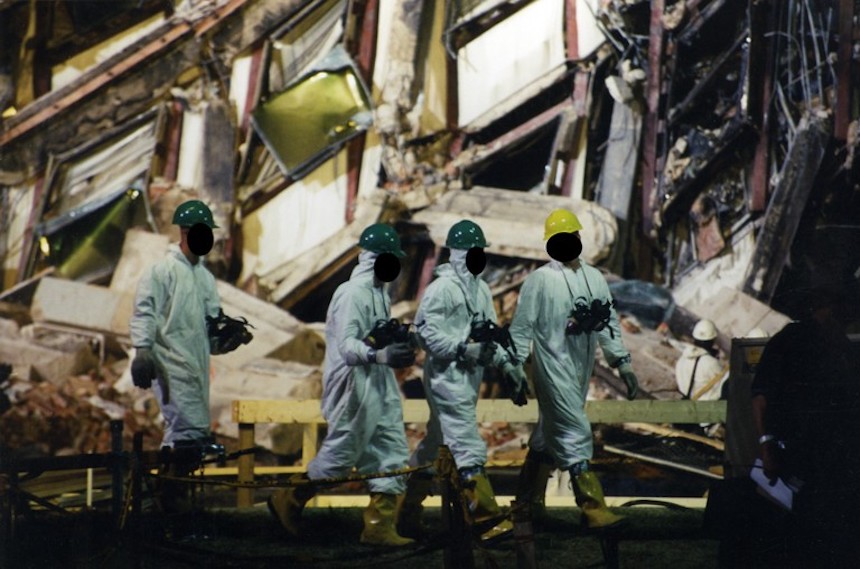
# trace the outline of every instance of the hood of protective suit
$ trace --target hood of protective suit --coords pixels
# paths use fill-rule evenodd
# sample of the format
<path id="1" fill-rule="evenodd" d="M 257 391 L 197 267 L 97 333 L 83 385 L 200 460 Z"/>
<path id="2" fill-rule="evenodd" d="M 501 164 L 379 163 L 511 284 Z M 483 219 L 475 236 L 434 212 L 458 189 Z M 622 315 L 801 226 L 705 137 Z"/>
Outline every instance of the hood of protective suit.
<path id="1" fill-rule="evenodd" d="M 581 259 L 578 258 L 568 262 L 563 262 L 553 259 L 550 260 L 548 264 L 550 266 L 557 270 L 563 270 L 564 268 L 568 268 L 575 271 L 581 267 L 582 263 Z"/>
<path id="2" fill-rule="evenodd" d="M 364 249 L 359 255 L 358 260 L 358 264 L 352 271 L 350 279 L 368 278 L 373 279 L 374 277 L 374 265 L 378 254 Z"/>
<path id="3" fill-rule="evenodd" d="M 476 300 L 479 287 L 478 278 L 468 270 L 466 259 L 469 250 L 455 249 L 451 249 L 449 261 L 449 265 L 457 277 L 457 281 L 463 290 L 466 298 L 473 302 Z M 445 266 L 443 264 L 440 269 Z"/>

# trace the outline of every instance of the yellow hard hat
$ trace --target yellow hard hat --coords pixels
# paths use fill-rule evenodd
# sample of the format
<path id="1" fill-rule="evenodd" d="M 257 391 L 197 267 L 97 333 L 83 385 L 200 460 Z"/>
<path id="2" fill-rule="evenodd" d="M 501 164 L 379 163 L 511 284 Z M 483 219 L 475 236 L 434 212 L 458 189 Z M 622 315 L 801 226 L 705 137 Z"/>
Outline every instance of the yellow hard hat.
<path id="1" fill-rule="evenodd" d="M 544 241 L 559 233 L 573 233 L 581 230 L 582 226 L 576 215 L 570 211 L 565 209 L 556 209 L 549 214 L 545 222 L 545 232 Z"/>

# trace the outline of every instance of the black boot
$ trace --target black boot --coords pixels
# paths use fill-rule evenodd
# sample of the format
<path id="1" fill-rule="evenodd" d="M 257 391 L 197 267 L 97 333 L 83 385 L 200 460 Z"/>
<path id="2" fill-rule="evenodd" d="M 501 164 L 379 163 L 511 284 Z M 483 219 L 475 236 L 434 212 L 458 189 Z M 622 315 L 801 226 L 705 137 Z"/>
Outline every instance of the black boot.
<path id="1" fill-rule="evenodd" d="M 546 517 L 545 495 L 549 477 L 554 462 L 551 456 L 547 453 L 529 449 L 519 475 L 516 493 L 516 503 L 529 503 L 533 520 L 538 520 Z"/>

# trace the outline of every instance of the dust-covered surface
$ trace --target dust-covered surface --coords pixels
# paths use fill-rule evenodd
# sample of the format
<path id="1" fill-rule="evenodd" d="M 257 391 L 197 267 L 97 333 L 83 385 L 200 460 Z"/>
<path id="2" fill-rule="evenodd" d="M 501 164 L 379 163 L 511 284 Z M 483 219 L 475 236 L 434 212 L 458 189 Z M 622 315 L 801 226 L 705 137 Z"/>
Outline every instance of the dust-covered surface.
<path id="1" fill-rule="evenodd" d="M 446 537 L 438 508 L 428 508 L 425 518 L 432 537 L 422 545 L 392 550 L 365 546 L 358 543 L 363 520 L 361 508 L 307 509 L 304 518 L 304 535 L 300 541 L 287 539 L 262 503 L 251 509 L 212 508 L 184 525 L 158 514 L 147 514 L 135 533 L 117 534 L 111 531 L 108 514 L 86 513 L 63 516 L 41 512 L 32 513 L 19 520 L 8 566 L 17 568 L 76 567 L 156 567 L 163 569 L 200 567 L 311 568 L 444 568 Z M 661 567 L 706 569 L 717 566 L 718 544 L 703 528 L 703 510 L 634 506 L 616 509 L 628 515 L 628 524 L 614 534 L 617 538 L 620 568 Z M 578 508 L 549 508 L 550 521 L 535 525 L 534 540 L 537 563 L 542 567 L 603 567 L 604 561 L 600 539 L 580 526 Z M 491 545 L 474 548 L 475 567 L 517 568 L 517 551 L 512 537 Z"/>

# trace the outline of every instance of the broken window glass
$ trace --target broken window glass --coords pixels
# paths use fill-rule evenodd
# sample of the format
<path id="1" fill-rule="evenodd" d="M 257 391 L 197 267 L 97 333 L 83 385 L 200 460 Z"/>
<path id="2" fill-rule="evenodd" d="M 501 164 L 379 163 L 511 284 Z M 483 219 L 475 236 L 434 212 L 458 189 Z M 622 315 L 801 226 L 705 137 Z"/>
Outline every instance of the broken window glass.
<path id="1" fill-rule="evenodd" d="M 125 234 L 128 229 L 147 225 L 147 209 L 140 185 L 98 200 L 58 218 L 38 225 L 36 231 L 37 246 L 34 273 L 49 266 L 55 267 L 54 275 L 64 278 L 89 282 L 100 281 L 111 275 L 121 255 Z"/>
<path id="2" fill-rule="evenodd" d="M 373 122 L 369 93 L 352 61 L 342 47 L 338 46 L 305 76 L 257 106 L 252 116 L 254 127 L 270 153 L 275 157 L 284 175 L 296 178 L 302 176 L 336 152 L 345 142 L 368 129 Z"/>
<path id="3" fill-rule="evenodd" d="M 347 0 L 327 0 L 316 6 L 308 13 L 288 22 L 283 29 L 276 30 L 273 36 L 271 59 L 268 78 L 271 91 L 280 91 L 295 79 L 304 75 L 318 62 L 334 49 L 343 37 L 343 23 Z"/>

